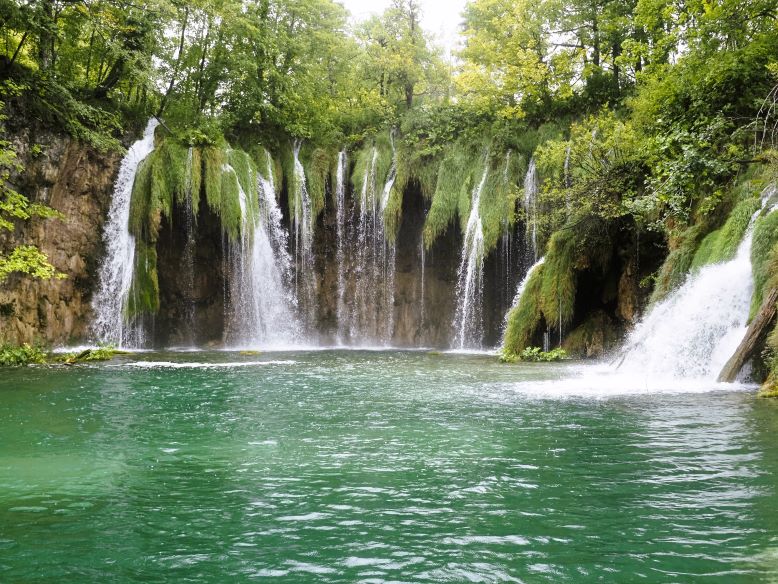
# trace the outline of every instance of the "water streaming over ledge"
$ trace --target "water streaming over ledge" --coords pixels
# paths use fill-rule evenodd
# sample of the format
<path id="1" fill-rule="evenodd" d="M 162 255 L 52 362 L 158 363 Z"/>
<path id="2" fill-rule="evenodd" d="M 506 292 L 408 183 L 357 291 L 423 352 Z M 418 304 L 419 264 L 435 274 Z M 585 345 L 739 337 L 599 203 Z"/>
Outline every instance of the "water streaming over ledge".
<path id="1" fill-rule="evenodd" d="M 378 176 L 379 150 L 374 146 L 360 187 L 358 203 L 355 207 L 355 232 L 350 243 L 353 263 L 353 293 L 344 302 L 351 307 L 339 315 L 339 341 L 353 345 L 390 344 L 394 334 L 394 309 L 396 262 L 396 246 L 386 231 L 386 214 L 396 179 L 397 168 L 392 134 L 393 161 L 388 174 L 379 191 L 379 185 L 382 178 Z"/>
<path id="2" fill-rule="evenodd" d="M 458 275 L 457 296 L 457 309 L 455 314 L 454 327 L 455 333 L 454 346 L 460 349 L 481 347 L 483 336 L 483 316 L 482 311 L 484 252 L 484 238 L 480 212 L 480 202 L 489 173 L 488 158 L 487 154 L 481 180 L 472 193 L 470 212 L 466 229 Z"/>
<path id="3" fill-rule="evenodd" d="M 526 216 L 526 228 L 528 239 L 531 243 L 531 252 L 530 256 L 533 261 L 537 261 L 539 252 L 537 239 L 538 233 L 537 199 L 539 187 L 537 175 L 535 159 L 533 157 L 530 161 L 524 183 L 524 205 Z"/>
<path id="4" fill-rule="evenodd" d="M 341 150 L 338 155 L 335 190 L 336 222 L 337 299 L 336 314 L 338 327 L 337 334 L 337 341 L 342 344 L 346 331 L 346 317 L 347 313 L 346 300 L 346 268 L 345 253 L 347 244 L 346 203 L 347 156 L 345 150 Z"/>
<path id="5" fill-rule="evenodd" d="M 617 368 L 620 374 L 639 377 L 715 380 L 727 361 L 733 354 L 746 332 L 753 289 L 751 258 L 754 225 L 773 191 L 771 186 L 764 192 L 762 208 L 754 214 L 734 257 L 730 260 L 706 266 L 690 276 L 684 284 L 651 309 L 627 339 L 622 360 Z"/>
<path id="6" fill-rule="evenodd" d="M 242 215 L 240 243 L 230 251 L 231 263 L 230 327 L 227 342 L 230 347 L 262 348 L 285 347 L 293 345 L 301 340 L 300 326 L 295 311 L 295 299 L 289 288 L 292 266 L 291 258 L 286 250 L 288 237 L 282 225 L 282 214 L 277 202 L 271 156 L 266 152 L 266 177 L 259 172 L 253 182 L 257 190 L 249 196 L 239 184 L 239 199 Z"/>
<path id="7" fill-rule="evenodd" d="M 308 191 L 307 181 L 304 168 L 300 160 L 301 140 L 297 140 L 293 146 L 295 186 L 295 191 L 289 195 L 293 197 L 294 205 L 294 243 L 296 268 L 294 281 L 296 298 L 304 323 L 307 333 L 311 330 L 315 321 L 317 312 L 316 301 L 316 280 L 313 249 L 314 229 L 314 221 L 311 197 Z"/>
<path id="8" fill-rule="evenodd" d="M 98 277 L 99 281 L 96 294 L 92 304 L 95 316 L 92 328 L 97 340 L 102 343 L 110 343 L 122 347 L 142 347 L 144 340 L 143 330 L 139 323 L 127 321 L 126 314 L 127 303 L 132 284 L 135 261 L 135 238 L 129 231 L 129 219 L 132 191 L 137 170 L 140 164 L 154 149 L 154 133 L 159 122 L 153 117 L 148 123 L 142 137 L 131 146 L 121 163 L 113 194 L 103 235 L 106 251 Z"/>

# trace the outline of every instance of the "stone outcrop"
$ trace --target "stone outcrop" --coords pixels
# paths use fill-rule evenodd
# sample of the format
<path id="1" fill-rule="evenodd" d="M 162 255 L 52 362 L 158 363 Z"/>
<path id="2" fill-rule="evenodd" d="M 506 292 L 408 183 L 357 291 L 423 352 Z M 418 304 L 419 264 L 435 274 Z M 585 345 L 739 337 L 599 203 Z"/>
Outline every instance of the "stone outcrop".
<path id="1" fill-rule="evenodd" d="M 11 184 L 32 201 L 46 204 L 63 214 L 64 219 L 36 219 L 18 223 L 14 232 L 0 235 L 0 249 L 7 250 L 19 243 L 35 245 L 48 255 L 50 262 L 67 278 L 44 281 L 13 275 L 0 285 L 0 341 L 13 343 L 38 342 L 58 345 L 85 339 L 91 316 L 91 300 L 103 247 L 102 229 L 110 203 L 114 179 L 120 160 L 119 153 L 101 153 L 88 146 L 56 133 L 25 128 L 9 138 L 25 170 L 11 176 Z"/>

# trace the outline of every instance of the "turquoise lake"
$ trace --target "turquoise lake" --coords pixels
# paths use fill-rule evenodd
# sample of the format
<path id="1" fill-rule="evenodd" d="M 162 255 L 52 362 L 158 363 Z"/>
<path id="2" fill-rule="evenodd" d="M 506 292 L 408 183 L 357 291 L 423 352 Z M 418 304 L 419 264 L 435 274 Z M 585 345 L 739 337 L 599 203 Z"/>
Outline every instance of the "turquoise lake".
<path id="1" fill-rule="evenodd" d="M 141 353 L 108 363 L 71 367 L 4 370 L 0 382 L 0 583 L 99 582 L 528 582 L 657 582 L 778 583 L 778 404 L 758 399 L 750 388 L 694 387 L 619 390 L 618 384 L 578 388 L 567 381 L 581 375 L 580 365 L 499 365 L 493 356 L 391 351 L 312 351 L 242 355 L 235 353 Z"/>

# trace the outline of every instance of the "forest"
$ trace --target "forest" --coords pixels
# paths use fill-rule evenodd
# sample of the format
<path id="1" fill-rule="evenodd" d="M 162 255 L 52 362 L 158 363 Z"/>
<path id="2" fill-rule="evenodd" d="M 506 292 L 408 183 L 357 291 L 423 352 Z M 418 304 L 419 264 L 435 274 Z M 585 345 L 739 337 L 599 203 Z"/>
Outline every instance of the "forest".
<path id="1" fill-rule="evenodd" d="M 286 195 L 285 222 L 314 224 L 334 194 L 339 151 L 350 152 L 354 192 L 363 184 L 376 200 L 385 181 L 380 236 L 392 245 L 401 227 L 405 192 L 410 188 L 424 199 L 423 245 L 429 250 L 457 224 L 478 265 L 493 253 L 508 231 L 524 231 L 523 271 L 544 256 L 507 319 L 503 345 L 508 359 L 554 335 L 581 353 L 598 344 L 611 345 L 644 311 L 680 285 L 690 271 L 733 257 L 763 188 L 774 178 L 778 53 L 775 2 L 615 0 L 469 1 L 463 11 L 459 47 L 450 55 L 422 27 L 418 0 L 394 0 L 384 13 L 356 22 L 338 2 L 327 0 L 180 2 L 158 0 L 144 4 L 98 1 L 2 2 L 2 112 L 7 135 L 28 124 L 57 129 L 101 152 L 122 152 L 150 117 L 159 120 L 156 150 L 140 168 L 133 189 L 129 226 L 144 266 L 136 269 L 128 315 L 158 312 L 160 303 L 156 267 L 161 225 L 195 184 L 191 205 L 196 215 L 200 198 L 219 216 L 224 231 L 234 240 L 242 233 L 238 192 L 248 188 L 251 173 L 267 174 Z M 4 140 L 1 158 L 4 174 L 0 228 L 7 232 L 32 217 L 57 218 L 59 213 L 15 190 L 12 176 L 21 170 L 13 140 Z M 752 318 L 772 286 L 778 254 L 771 220 L 757 227 Z M 0 258 L 0 275 L 25 273 L 38 278 L 63 277 L 36 246 L 17 241 Z M 302 191 L 295 166 L 299 149 L 304 170 Z M 468 229 L 476 205 L 478 237 Z M 456 337 L 465 344 L 467 322 Z"/>

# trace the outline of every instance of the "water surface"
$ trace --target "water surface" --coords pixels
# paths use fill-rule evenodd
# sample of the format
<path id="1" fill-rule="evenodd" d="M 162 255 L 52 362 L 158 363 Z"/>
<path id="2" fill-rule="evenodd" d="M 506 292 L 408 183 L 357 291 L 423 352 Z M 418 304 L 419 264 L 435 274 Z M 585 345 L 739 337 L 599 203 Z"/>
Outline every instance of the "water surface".
<path id="1" fill-rule="evenodd" d="M 0 385 L 0 582 L 576 582 L 778 582 L 778 405 L 755 399 L 753 391 L 694 386 L 675 390 L 619 388 L 618 382 L 583 388 L 556 379 L 580 375 L 572 365 L 498 365 L 492 357 L 401 352 L 319 352 L 242 355 L 227 353 L 142 354 L 104 365 L 4 371 Z"/>

